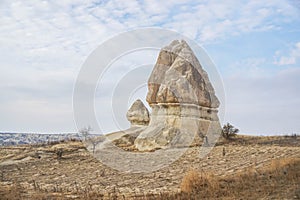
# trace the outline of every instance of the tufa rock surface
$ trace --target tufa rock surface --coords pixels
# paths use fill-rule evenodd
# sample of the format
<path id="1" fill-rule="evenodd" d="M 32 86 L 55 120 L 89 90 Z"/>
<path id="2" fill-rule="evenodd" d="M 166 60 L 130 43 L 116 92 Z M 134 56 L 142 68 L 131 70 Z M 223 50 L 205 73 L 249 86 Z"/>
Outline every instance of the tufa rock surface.
<path id="1" fill-rule="evenodd" d="M 149 112 L 148 110 L 140 99 L 137 99 L 132 105 L 128 111 L 126 116 L 128 120 L 131 124 L 132 126 L 137 125 L 148 125 L 149 123 L 150 118 L 149 117 Z"/>
<path id="2" fill-rule="evenodd" d="M 219 101 L 215 94 L 213 87 L 209 80 L 207 73 L 205 72 L 191 49 L 185 41 L 175 40 L 169 45 L 161 49 L 156 63 L 148 81 L 148 93 L 146 99 L 152 109 L 149 126 L 138 136 L 134 143 L 135 147 L 139 150 L 144 151 L 174 147 L 184 147 L 199 144 L 204 136 L 208 135 L 211 139 L 213 135 L 218 136 L 221 132 L 221 128 L 217 113 L 218 113 Z"/>
<path id="3" fill-rule="evenodd" d="M 219 102 L 216 96 L 207 74 L 202 68 L 199 62 L 191 49 L 185 41 L 174 40 L 170 45 L 165 47 L 160 52 L 156 64 L 148 81 L 148 88 L 147 101 L 150 105 L 162 103 L 166 104 L 170 103 L 193 104 L 206 107 L 215 108 L 219 107 Z"/>

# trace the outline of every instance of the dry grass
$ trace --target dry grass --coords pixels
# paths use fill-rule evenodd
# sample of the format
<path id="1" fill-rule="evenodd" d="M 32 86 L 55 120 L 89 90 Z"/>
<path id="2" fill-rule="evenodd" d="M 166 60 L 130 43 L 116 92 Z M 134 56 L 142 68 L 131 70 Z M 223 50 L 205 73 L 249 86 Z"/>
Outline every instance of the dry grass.
<path id="1" fill-rule="evenodd" d="M 279 159 L 273 160 L 264 167 L 256 170 L 256 166 L 253 166 L 240 173 L 226 177 L 218 177 L 214 176 L 209 173 L 198 172 L 194 170 L 189 171 L 183 179 L 181 185 L 182 192 L 186 194 L 187 197 L 191 195 L 200 199 L 213 199 L 217 198 L 228 199 L 237 199 L 242 197 L 246 199 L 270 198 L 279 199 L 285 198 L 286 199 L 300 199 L 300 159 L 291 158 L 287 159 Z"/>
<path id="2" fill-rule="evenodd" d="M 69 194 L 58 191 L 49 195 L 48 193 L 42 192 L 36 194 L 28 199 L 105 199 L 125 199 L 148 200 L 152 200 L 156 199 L 160 200 L 175 199 L 227 199 L 300 199 L 300 158 L 290 158 L 288 159 L 281 159 L 273 160 L 263 167 L 257 169 L 255 165 L 247 169 L 243 172 L 225 177 L 218 177 L 208 172 L 199 171 L 192 169 L 183 177 L 180 187 L 182 192 L 176 193 L 146 194 L 128 197 L 115 191 L 107 194 L 103 194 L 87 189 L 78 191 L 78 193 Z M 15 185 L 10 188 L 7 188 L 6 193 L 2 193 L 0 199 L 22 199 L 22 194 L 23 188 L 19 185 Z"/>
<path id="3" fill-rule="evenodd" d="M 89 187 L 89 183 L 83 182 L 75 187 L 68 185 L 64 186 L 57 182 L 53 187 L 45 187 L 41 184 L 28 181 L 29 185 L 24 185 L 24 181 L 20 181 L 19 176 L 24 176 L 26 179 L 31 177 L 25 174 L 28 167 L 33 167 L 38 170 L 51 168 L 54 179 L 61 174 L 65 174 L 67 178 L 73 174 L 58 169 L 69 166 L 74 167 L 77 162 L 84 166 L 91 166 L 90 169 L 95 169 L 100 166 L 88 153 L 85 157 L 85 151 L 77 151 L 85 147 L 77 141 L 69 144 L 61 143 L 57 144 L 45 149 L 45 156 L 50 155 L 49 159 L 38 159 L 28 163 L 30 166 L 18 163 L 13 165 L 2 166 L 0 169 L 0 200 L 3 199 L 143 199 L 147 200 L 152 199 L 230 199 L 300 199 L 300 158 L 284 158 L 262 162 L 258 159 L 257 163 L 252 161 L 252 166 L 244 169 L 242 168 L 235 169 L 242 172 L 229 175 L 223 174 L 217 176 L 212 173 L 217 171 L 200 171 L 193 169 L 187 172 L 178 186 L 178 179 L 174 186 L 180 188 L 182 192 L 148 193 L 142 191 L 137 193 L 124 194 L 119 191 L 117 186 L 115 191 L 108 189 L 100 191 L 101 187 Z M 4 149 L 2 153 L 5 159 L 10 156 L 11 152 L 18 152 L 26 151 L 28 155 L 31 151 L 25 147 L 15 147 L 10 151 Z M 258 142 L 269 145 L 272 138 L 267 138 L 257 141 L 249 137 L 245 137 L 240 140 L 257 144 Z M 50 157 L 59 147 L 64 149 L 63 159 L 58 161 L 54 156 Z M 115 175 L 106 171 L 102 175 L 102 167 L 99 171 L 99 181 L 104 180 L 105 176 L 112 177 Z M 86 173 L 85 176 L 98 174 L 80 170 L 84 168 L 77 167 L 77 172 L 79 178 L 81 173 Z M 43 174 L 37 177 L 47 180 L 52 180 L 48 173 Z M 229 157 L 223 157 L 221 159 L 228 159 L 221 169 L 224 169 L 230 165 L 230 161 Z M 132 175 L 128 175 L 127 179 L 131 179 L 138 182 L 137 176 Z M 51 162 L 58 162 L 54 165 L 57 169 L 51 166 Z M 170 182 L 175 177 L 175 173 L 172 173 Z M 103 186 L 110 186 L 111 180 Z M 272 152 L 266 151 L 265 154 L 272 155 Z M 131 185 L 132 181 L 128 187 L 137 187 L 137 185 Z M 150 183 L 145 182 L 152 187 L 155 182 Z M 233 141 L 233 143 L 239 144 L 241 141 Z M 255 156 L 259 156 L 262 154 L 248 154 Z M 45 160 L 52 161 L 45 165 Z M 296 138 L 286 138 L 290 141 Z M 158 182 L 162 180 L 153 177 Z M 10 172 L 10 175 L 5 174 L 4 172 Z M 197 163 L 192 167 L 198 167 Z M 279 152 L 280 157 L 283 152 Z M 14 159 L 19 157 L 18 153 L 17 155 Z M 190 168 L 186 167 L 185 171 Z M 284 137 L 281 141 L 285 141 Z M 231 158 L 236 160 L 236 157 Z M 290 154 L 283 154 L 288 156 Z M 31 175 L 36 173 L 29 173 Z"/>
<path id="4" fill-rule="evenodd" d="M 194 170 L 190 170 L 184 177 L 181 183 L 181 185 L 180 187 L 182 192 L 187 193 L 197 193 L 200 191 L 203 193 L 208 193 L 214 191 L 220 187 L 216 177 L 211 173 L 209 173 L 199 172 L 193 169 Z"/>
<path id="5" fill-rule="evenodd" d="M 293 135 L 277 136 L 254 136 L 240 135 L 236 135 L 235 137 L 228 139 L 220 138 L 220 139 L 216 145 L 224 145 L 228 144 L 233 145 L 261 145 L 265 146 L 267 145 L 272 146 L 276 145 L 277 146 L 290 146 L 299 147 L 300 143 L 300 135 L 294 134 Z"/>
<path id="6" fill-rule="evenodd" d="M 21 191 L 20 185 L 16 184 L 13 185 L 9 187 L 1 188 L 0 195 L 0 199 L 3 200 L 20 199 L 22 199 L 22 195 L 20 191 Z"/>

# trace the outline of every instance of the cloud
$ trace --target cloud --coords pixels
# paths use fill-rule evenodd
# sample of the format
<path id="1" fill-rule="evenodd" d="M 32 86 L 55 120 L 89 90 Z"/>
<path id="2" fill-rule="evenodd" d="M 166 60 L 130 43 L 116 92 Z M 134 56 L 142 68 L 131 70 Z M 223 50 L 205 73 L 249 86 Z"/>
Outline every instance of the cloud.
<path id="1" fill-rule="evenodd" d="M 198 3 L 191 1 L 166 2 L 156 1 L 133 1 L 122 3 L 119 1 L 114 0 L 95 3 L 92 1 L 87 1 L 83 4 L 77 1 L 52 1 L 52 3 L 46 1 L 34 2 L 30 1 L 10 2 L 2 3 L 5 15 L 1 18 L 1 38 L 11 44 L 18 43 L 22 49 L 61 47 L 63 51 L 69 51 L 82 54 L 80 56 L 85 56 L 98 44 L 113 33 L 129 30 L 127 28 L 134 28 L 144 26 L 160 26 L 176 30 L 193 38 L 198 39 L 202 42 L 207 42 L 230 35 L 239 33 L 272 29 L 279 26 L 279 21 L 284 21 L 296 16 L 294 8 L 283 1 L 250 1 L 245 3 L 241 1 L 226 1 L 226 3 L 222 3 L 215 1 L 205 1 Z"/>
<path id="2" fill-rule="evenodd" d="M 258 77 L 266 76 L 266 69 L 262 66 L 265 66 L 266 65 L 268 61 L 267 62 L 266 58 L 260 57 L 262 58 L 256 57 L 249 57 L 251 58 L 247 58 L 239 60 L 234 63 L 230 66 L 228 66 L 226 74 L 228 76 L 234 77 L 241 76 Z"/>
<path id="3" fill-rule="evenodd" d="M 288 55 L 284 56 L 279 56 L 278 58 L 278 54 L 280 54 L 280 52 L 275 53 L 277 54 L 275 58 L 274 64 L 279 65 L 293 65 L 297 63 L 297 61 L 300 57 L 300 42 L 297 42 L 289 52 Z"/>
<path id="4" fill-rule="evenodd" d="M 35 131 L 68 129 L 63 124 L 64 120 L 70 130 L 75 130 L 75 125 L 69 122 L 72 117 L 72 98 L 73 84 L 82 64 L 89 54 L 102 42 L 121 32 L 143 27 L 158 27 L 171 29 L 188 36 L 202 44 L 210 44 L 227 42 L 228 38 L 240 36 L 247 39 L 247 35 L 252 33 L 284 30 L 286 25 L 297 24 L 299 17 L 299 10 L 291 5 L 288 1 L 275 0 L 261 1 L 244 1 L 230 0 L 225 2 L 215 1 L 194 1 L 190 0 L 166 1 L 151 0 L 137 1 L 119 1 L 115 0 L 105 1 L 86 0 L 83 4 L 80 0 L 48 1 L 17 1 L 1 0 L 0 5 L 0 57 L 1 63 L 0 84 L 1 92 L 0 103 L 1 122 L 0 130 L 30 130 Z M 253 57 L 248 61 L 238 55 L 232 55 L 236 58 L 236 66 L 225 68 L 237 74 L 249 73 L 250 66 L 239 69 L 238 65 L 250 65 L 256 62 L 256 66 L 262 66 L 269 61 L 263 57 Z M 292 63 L 298 61 L 297 46 L 286 55 L 277 55 L 282 57 L 277 59 L 277 64 Z M 261 68 L 252 66 L 250 72 L 256 76 Z M 109 82 L 105 84 L 107 92 L 111 89 Z M 115 71 L 116 77 L 122 73 Z M 221 48 L 219 55 L 226 50 Z M 137 56 L 138 59 L 143 60 L 143 56 Z M 59 119 L 52 120 L 57 115 Z M 19 113 L 29 113 L 28 115 Z"/>

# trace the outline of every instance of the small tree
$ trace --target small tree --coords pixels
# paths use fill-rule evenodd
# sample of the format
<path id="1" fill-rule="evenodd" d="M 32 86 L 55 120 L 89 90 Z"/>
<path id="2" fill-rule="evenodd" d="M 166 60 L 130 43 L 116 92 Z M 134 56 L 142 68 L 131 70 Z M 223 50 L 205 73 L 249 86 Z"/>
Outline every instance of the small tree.
<path id="1" fill-rule="evenodd" d="M 92 147 L 92 151 L 94 155 L 95 153 L 96 147 L 99 143 L 103 142 L 105 138 L 97 137 L 95 135 L 91 135 L 90 132 L 91 130 L 92 132 L 92 128 L 90 126 L 82 128 L 79 132 L 84 138 L 84 141 L 88 147 L 90 144 Z"/>
<path id="2" fill-rule="evenodd" d="M 84 138 L 84 140 L 88 140 L 87 139 L 90 134 L 90 131 L 92 131 L 92 128 L 89 126 L 87 127 L 82 128 L 79 132 Z"/>
<path id="3" fill-rule="evenodd" d="M 100 143 L 104 141 L 103 138 L 93 137 L 95 138 L 90 138 L 89 137 L 88 142 L 92 144 L 92 148 L 93 154 L 95 154 L 96 146 Z"/>
<path id="4" fill-rule="evenodd" d="M 223 126 L 222 132 L 222 136 L 226 139 L 229 139 L 235 136 L 236 136 L 236 135 L 239 131 L 240 130 L 234 127 L 234 126 L 229 123 L 227 123 L 227 124 Z"/>

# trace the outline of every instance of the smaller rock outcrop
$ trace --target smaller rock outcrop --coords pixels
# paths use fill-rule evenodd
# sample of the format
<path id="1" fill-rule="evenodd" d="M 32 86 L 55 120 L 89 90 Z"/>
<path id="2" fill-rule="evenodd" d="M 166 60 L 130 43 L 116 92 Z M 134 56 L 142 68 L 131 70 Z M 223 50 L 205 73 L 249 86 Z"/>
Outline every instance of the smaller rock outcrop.
<path id="1" fill-rule="evenodd" d="M 128 111 L 126 116 L 128 120 L 131 124 L 131 126 L 140 125 L 148 125 L 149 123 L 150 118 L 149 117 L 149 112 L 148 110 L 140 99 L 137 99 L 132 105 Z"/>

